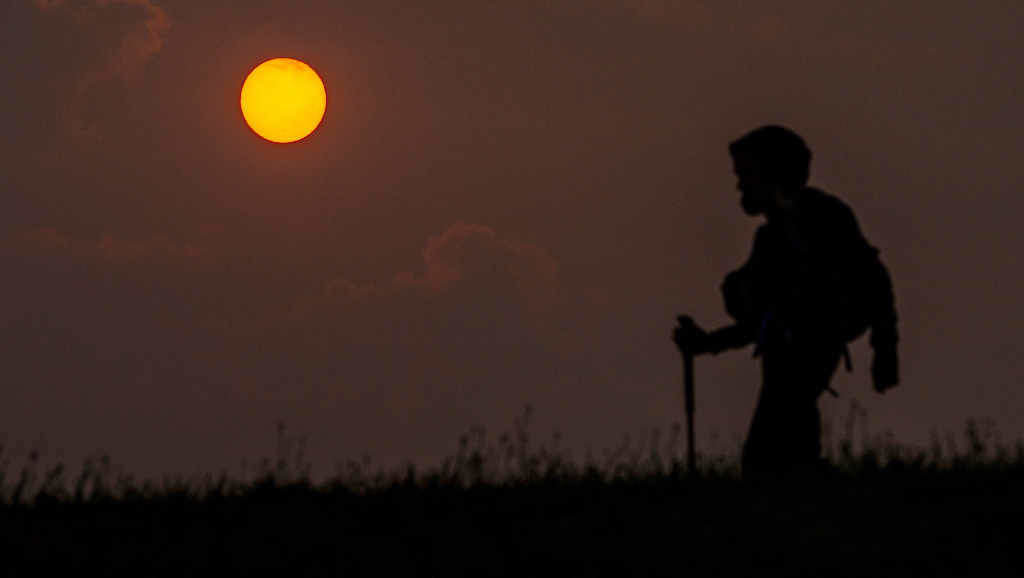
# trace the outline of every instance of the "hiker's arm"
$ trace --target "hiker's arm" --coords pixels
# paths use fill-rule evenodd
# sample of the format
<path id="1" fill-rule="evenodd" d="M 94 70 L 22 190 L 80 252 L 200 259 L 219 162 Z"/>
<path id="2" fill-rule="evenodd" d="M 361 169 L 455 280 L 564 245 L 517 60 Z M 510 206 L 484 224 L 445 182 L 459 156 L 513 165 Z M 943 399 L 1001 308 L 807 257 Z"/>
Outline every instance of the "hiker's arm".
<path id="1" fill-rule="evenodd" d="M 875 315 L 871 323 L 871 331 L 870 344 L 875 351 L 895 349 L 899 339 L 897 326 L 898 320 L 891 278 L 887 268 L 879 259 L 874 268 L 875 274 L 879 276 L 878 285 L 879 289 L 878 301 L 873 308 Z"/>
<path id="2" fill-rule="evenodd" d="M 739 324 L 756 324 L 763 314 L 765 295 L 761 294 L 766 289 L 760 280 L 764 278 L 764 272 L 771 267 L 767 249 L 769 232 L 764 224 L 757 229 L 750 256 L 740 268 L 727 274 L 720 286 L 726 312 Z M 745 333 L 739 329 L 722 328 L 723 338 Z"/>
<path id="3" fill-rule="evenodd" d="M 760 318 L 762 306 L 758 303 L 759 299 L 757 278 L 767 266 L 767 251 L 769 231 L 764 224 L 756 231 L 751 253 L 746 261 L 739 269 L 728 274 L 720 286 L 726 310 L 736 323 L 708 332 L 704 336 L 701 352 L 716 355 L 727 350 L 742 348 L 753 343 L 756 338 L 756 324 Z"/>
<path id="4" fill-rule="evenodd" d="M 871 371 L 874 388 L 876 392 L 883 393 L 899 384 L 900 380 L 899 374 L 897 316 L 895 309 L 891 280 L 885 267 L 880 261 L 876 264 L 878 277 L 884 277 L 884 283 L 879 279 L 879 287 L 885 289 L 879 291 L 878 303 L 874 309 L 876 313 L 872 321 L 870 343 L 874 353 L 872 362 Z"/>
<path id="5" fill-rule="evenodd" d="M 716 355 L 726 350 L 742 348 L 754 342 L 755 334 L 750 326 L 742 324 L 734 324 L 709 332 L 706 336 L 704 346 L 701 352 L 710 353 Z"/>
<path id="6" fill-rule="evenodd" d="M 673 340 L 681 351 L 689 351 L 695 354 L 701 354 L 710 353 L 716 355 L 726 350 L 744 347 L 754 341 L 754 332 L 745 325 L 739 324 L 730 325 L 710 332 L 703 330 L 688 316 L 678 316 L 679 324 L 673 333 Z"/>

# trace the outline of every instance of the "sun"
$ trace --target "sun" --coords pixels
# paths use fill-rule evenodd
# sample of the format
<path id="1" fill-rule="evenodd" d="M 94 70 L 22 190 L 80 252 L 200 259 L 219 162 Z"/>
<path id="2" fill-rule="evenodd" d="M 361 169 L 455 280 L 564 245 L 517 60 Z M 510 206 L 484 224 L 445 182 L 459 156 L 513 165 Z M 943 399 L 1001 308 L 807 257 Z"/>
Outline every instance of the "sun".
<path id="1" fill-rule="evenodd" d="M 274 58 L 261 63 L 248 74 L 242 86 L 240 100 L 241 111 L 246 122 L 253 131 L 266 140 L 278 143 L 290 143 L 303 139 L 315 130 L 321 122 L 326 109 L 326 91 L 322 79 L 307 63 L 291 58 Z"/>

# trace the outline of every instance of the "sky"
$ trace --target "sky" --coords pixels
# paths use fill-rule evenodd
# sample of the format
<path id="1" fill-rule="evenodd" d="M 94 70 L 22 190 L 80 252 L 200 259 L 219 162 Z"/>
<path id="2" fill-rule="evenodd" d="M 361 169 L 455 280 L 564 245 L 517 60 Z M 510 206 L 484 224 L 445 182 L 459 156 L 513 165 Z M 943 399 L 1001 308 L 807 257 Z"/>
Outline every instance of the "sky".
<path id="1" fill-rule="evenodd" d="M 242 460 L 274 455 L 277 422 L 304 439 L 315 472 L 330 474 L 338 462 L 368 454 L 376 464 L 439 464 L 471 425 L 498 435 L 530 404 L 538 443 L 558 434 L 575 456 L 607 449 L 683 420 L 680 359 L 669 337 L 677 314 L 687 313 L 708 329 L 729 323 L 718 289 L 722 278 L 746 260 L 759 219 L 743 214 L 727 149 L 729 141 L 762 124 L 783 124 L 801 133 L 814 153 L 810 182 L 848 202 L 892 274 L 900 323 L 901 386 L 880 396 L 871 390 L 867 338 L 852 345 L 854 373 L 838 372 L 832 383 L 840 398 L 821 397 L 822 413 L 839 423 L 855 401 L 866 410 L 868 430 L 923 445 L 932 431 L 961 433 L 968 418 L 989 419 L 1007 441 L 1024 436 L 1020 273 L 1024 130 L 1021 111 L 1024 8 L 1019 2 L 803 1 L 776 3 L 601 0 L 582 2 L 443 0 L 428 3 L 300 1 L 12 0 L 0 7 L 0 62 L 4 68 L 0 257 L 5 272 L 0 303 L 0 348 L 5 372 L 0 435 L 9 448 L 36 446 L 71 463 L 102 450 L 130 473 L 238 471 Z M 238 94 L 248 70 L 271 57 L 301 58 L 323 77 L 329 99 L 324 122 L 309 138 L 290 145 L 269 144 L 247 128 L 239 111 Z M 696 360 L 698 449 L 735 454 L 745 434 L 757 396 L 761 371 L 749 348 Z"/>

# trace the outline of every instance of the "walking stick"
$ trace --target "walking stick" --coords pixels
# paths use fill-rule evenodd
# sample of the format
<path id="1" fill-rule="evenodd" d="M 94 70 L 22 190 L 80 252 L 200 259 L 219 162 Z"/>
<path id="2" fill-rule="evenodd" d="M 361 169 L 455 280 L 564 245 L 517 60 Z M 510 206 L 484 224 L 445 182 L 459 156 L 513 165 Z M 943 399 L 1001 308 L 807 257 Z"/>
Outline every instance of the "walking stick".
<path id="1" fill-rule="evenodd" d="M 696 472 L 696 458 L 694 428 L 695 398 L 692 339 L 699 331 L 695 323 L 689 316 L 677 316 L 680 326 L 679 330 L 682 334 L 681 349 L 683 365 L 683 382 L 685 409 L 687 424 L 687 461 L 688 471 L 692 474 Z"/>
<path id="2" fill-rule="evenodd" d="M 696 470 L 696 460 L 694 430 L 694 420 L 695 398 L 694 385 L 693 354 L 690 348 L 685 348 L 682 353 L 683 361 L 684 387 L 685 409 L 687 420 L 687 434 L 688 438 L 687 449 L 687 461 L 689 473 L 693 474 Z"/>

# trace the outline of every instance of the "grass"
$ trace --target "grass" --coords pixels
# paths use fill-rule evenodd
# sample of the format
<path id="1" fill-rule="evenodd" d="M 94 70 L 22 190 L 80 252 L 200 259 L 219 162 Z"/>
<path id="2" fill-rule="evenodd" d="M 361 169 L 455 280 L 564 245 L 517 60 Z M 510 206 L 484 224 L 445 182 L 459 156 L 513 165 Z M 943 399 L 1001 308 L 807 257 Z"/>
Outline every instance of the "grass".
<path id="1" fill-rule="evenodd" d="M 18 467 L 9 452 L 0 453 L 0 542 L 8 575 L 96 569 L 107 575 L 246 575 L 282 572 L 298 576 L 621 575 L 782 575 L 787 576 L 1022 575 L 1024 566 L 1013 554 L 1023 534 L 1019 522 L 1024 512 L 1024 443 L 1004 444 L 988 421 L 968 420 L 961 437 L 934 435 L 928 448 L 903 447 L 888 434 L 854 440 L 850 418 L 839 437 L 827 427 L 824 438 L 830 468 L 820 473 L 777 479 L 742 479 L 735 461 L 726 456 L 704 456 L 696 473 L 687 472 L 680 454 L 683 440 L 678 425 L 638 443 L 625 438 L 620 446 L 576 461 L 556 437 L 539 446 L 531 440 L 529 407 L 509 431 L 492 440 L 483 428 L 472 428 L 460 438 L 456 453 L 435 467 L 374 470 L 367 458 L 342 463 L 332 480 L 312 484 L 301 440 L 292 439 L 279 423 L 277 456 L 259 462 L 240 480 L 225 475 L 141 481 L 118 471 L 108 456 L 94 455 L 74 476 L 61 464 L 43 467 L 40 453 L 29 453 Z"/>

